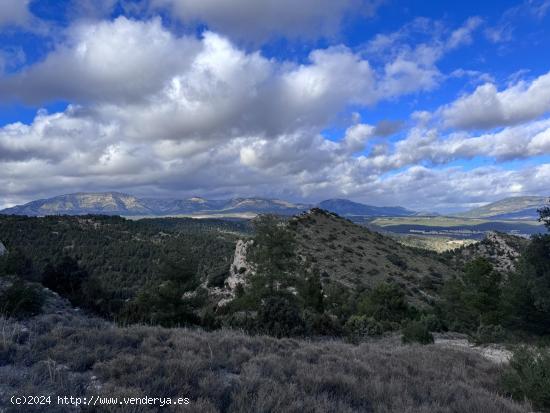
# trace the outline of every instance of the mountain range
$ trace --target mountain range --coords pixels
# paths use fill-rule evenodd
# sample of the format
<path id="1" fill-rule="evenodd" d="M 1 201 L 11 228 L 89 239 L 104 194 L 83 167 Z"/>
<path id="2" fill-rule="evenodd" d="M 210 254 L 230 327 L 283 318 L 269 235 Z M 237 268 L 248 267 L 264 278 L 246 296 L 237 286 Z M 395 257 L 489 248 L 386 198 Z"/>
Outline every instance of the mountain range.
<path id="1" fill-rule="evenodd" d="M 58 196 L 51 198 L 34 201 L 0 211 L 1 214 L 16 215 L 41 216 L 50 215 L 75 215 L 96 214 L 130 216 L 252 216 L 263 213 L 271 213 L 292 216 L 308 210 L 316 206 L 343 216 L 410 216 L 416 213 L 401 207 L 379 207 L 362 204 L 343 199 L 337 199 L 325 200 L 317 205 L 294 203 L 282 200 L 261 198 L 235 198 L 223 200 L 212 200 L 196 197 L 185 199 L 168 199 L 138 198 L 127 194 L 115 192 L 105 192 L 103 193 L 78 193 Z"/>
<path id="2" fill-rule="evenodd" d="M 205 217 L 209 216 L 226 217 L 252 217 L 258 214 L 267 213 L 290 216 L 295 215 L 315 207 L 323 209 L 351 219 L 355 217 L 405 217 L 417 215 L 424 215 L 400 206 L 379 207 L 355 202 L 345 199 L 329 199 L 316 204 L 305 204 L 276 199 L 260 198 L 239 198 L 212 200 L 196 197 L 185 199 L 170 199 L 140 198 L 127 194 L 116 192 L 103 192 L 101 193 L 79 193 L 63 195 L 34 201 L 2 210 L 0 214 L 37 216 L 54 215 L 80 215 L 91 214 L 118 215 L 132 217 L 187 216 Z M 540 196 L 507 198 L 466 212 L 454 214 L 454 217 L 508 220 L 532 220 L 538 218 L 537 210 L 548 202 L 549 198 Z"/>

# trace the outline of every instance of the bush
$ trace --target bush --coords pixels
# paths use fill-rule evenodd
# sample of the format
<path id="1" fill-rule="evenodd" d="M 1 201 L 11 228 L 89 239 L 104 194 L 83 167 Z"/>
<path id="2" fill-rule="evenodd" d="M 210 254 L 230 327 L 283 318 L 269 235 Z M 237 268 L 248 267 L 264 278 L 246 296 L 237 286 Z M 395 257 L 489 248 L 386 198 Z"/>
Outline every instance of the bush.
<path id="1" fill-rule="evenodd" d="M 34 271 L 33 266 L 32 260 L 28 257 L 19 249 L 14 249 L 7 254 L 2 257 L 0 264 L 0 273 L 7 275 L 17 275 L 25 279 L 31 279 Z"/>
<path id="2" fill-rule="evenodd" d="M 529 399 L 533 404 L 535 408 L 543 411 L 550 412 L 550 349 L 531 349 L 524 347 L 519 347 L 513 354 L 508 367 L 505 371 L 502 378 L 502 384 L 506 392 L 514 398 L 518 400 Z"/>
<path id="3" fill-rule="evenodd" d="M 402 331 L 402 343 L 411 343 L 430 344 L 434 342 L 433 336 L 430 332 L 425 323 L 418 321 L 413 321 L 406 326 Z"/>
<path id="4" fill-rule="evenodd" d="M 376 286 L 359 304 L 359 312 L 364 315 L 371 317 L 380 322 L 393 323 L 399 323 L 408 318 L 411 318 L 412 310 L 407 303 L 402 289 L 396 285 L 383 283 Z"/>
<path id="5" fill-rule="evenodd" d="M 421 319 L 420 319 L 425 325 L 430 332 L 437 332 L 446 331 L 446 328 L 444 322 L 435 314 L 424 314 L 426 315 L 422 315 Z"/>
<path id="6" fill-rule="evenodd" d="M 21 318 L 29 317 L 40 313 L 44 300 L 44 298 L 42 294 L 36 287 L 27 285 L 22 281 L 18 280 L 0 294 L 0 313 L 8 317 Z"/>
<path id="7" fill-rule="evenodd" d="M 307 310 L 303 312 L 303 317 L 305 325 L 305 333 L 308 335 L 313 335 L 328 336 L 333 337 L 342 335 L 342 328 L 337 318 L 326 313 L 321 314 Z"/>
<path id="8" fill-rule="evenodd" d="M 81 305 L 83 300 L 82 287 L 83 283 L 88 279 L 88 273 L 80 267 L 76 259 L 68 256 L 64 256 L 60 263 L 55 266 L 50 263 L 45 268 L 42 277 L 42 283 L 48 288 L 67 298 L 75 305 Z"/>
<path id="9" fill-rule="evenodd" d="M 304 322 L 301 316 L 300 308 L 292 297 L 288 297 L 281 293 L 277 295 L 269 296 L 263 299 L 258 312 L 258 329 L 265 333 L 279 337 L 298 335 L 304 331 Z"/>
<path id="10" fill-rule="evenodd" d="M 382 324 L 371 317 L 355 315 L 350 317 L 345 324 L 344 329 L 347 337 L 353 342 L 358 342 L 368 337 L 377 336 L 381 335 L 384 331 Z"/>
<path id="11" fill-rule="evenodd" d="M 496 343 L 505 341 L 507 339 L 508 335 L 505 329 L 500 325 L 480 325 L 475 333 L 472 337 L 476 343 L 480 344 L 485 343 Z"/>

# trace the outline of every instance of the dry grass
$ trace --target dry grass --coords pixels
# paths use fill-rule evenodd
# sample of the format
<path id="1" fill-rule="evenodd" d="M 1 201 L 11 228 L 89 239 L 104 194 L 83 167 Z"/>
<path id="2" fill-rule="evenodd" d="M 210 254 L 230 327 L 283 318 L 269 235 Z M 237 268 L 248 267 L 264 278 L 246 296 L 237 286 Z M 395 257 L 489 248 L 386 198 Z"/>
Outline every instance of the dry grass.
<path id="1" fill-rule="evenodd" d="M 1 323 L 3 334 L 0 346 L 10 348 L 10 352 L 0 352 L 0 411 L 31 411 L 12 409 L 6 403 L 6 396 L 15 393 L 23 394 L 82 395 L 174 397 L 191 397 L 191 407 L 166 408 L 161 411 L 226 412 L 517 412 L 525 412 L 527 407 L 519 405 L 498 394 L 497 381 L 501 371 L 498 366 L 470 352 L 430 346 L 404 346 L 388 339 L 356 346 L 338 341 L 310 341 L 274 338 L 262 336 L 251 337 L 239 332 L 226 330 L 207 332 L 198 330 L 143 327 L 120 328 L 75 314 L 65 313 L 38 317 L 26 325 L 3 319 Z M 97 409 L 88 411 L 113 411 L 156 412 L 155 408 L 135 407 L 130 410 Z M 57 405 L 40 411 L 62 412 Z"/>

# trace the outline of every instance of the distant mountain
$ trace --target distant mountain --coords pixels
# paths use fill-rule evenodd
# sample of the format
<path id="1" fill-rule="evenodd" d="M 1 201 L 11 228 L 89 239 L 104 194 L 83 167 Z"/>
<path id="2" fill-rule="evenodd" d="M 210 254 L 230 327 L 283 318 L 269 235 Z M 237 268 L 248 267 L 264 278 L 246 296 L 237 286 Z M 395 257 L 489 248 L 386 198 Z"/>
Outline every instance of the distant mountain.
<path id="1" fill-rule="evenodd" d="M 80 193 L 57 196 L 52 198 L 34 201 L 0 211 L 0 213 L 12 215 L 42 216 L 49 215 L 78 215 L 93 214 L 135 216 L 199 215 L 220 215 L 274 213 L 282 215 L 294 215 L 307 210 L 312 206 L 303 204 L 296 204 L 281 200 L 257 198 L 238 198 L 226 200 L 208 200 L 196 197 L 183 200 L 169 199 L 136 198 L 130 195 L 114 192 L 104 193 Z"/>
<path id="2" fill-rule="evenodd" d="M 295 215 L 315 207 L 321 208 L 352 220 L 356 217 L 406 216 L 415 216 L 416 212 L 400 207 L 380 207 L 363 204 L 344 199 L 331 199 L 323 201 L 316 205 L 295 203 L 277 199 L 259 198 L 237 198 L 221 200 L 210 200 L 198 197 L 183 199 L 170 199 L 138 198 L 127 194 L 115 192 L 106 192 L 102 193 L 78 193 L 65 195 L 34 201 L 0 211 L 3 214 L 36 216 L 55 215 L 77 215 L 94 214 L 132 216 L 164 216 L 187 215 L 252 216 L 257 214 L 268 213 L 290 216 Z"/>
<path id="3" fill-rule="evenodd" d="M 39 200 L 30 202 L 21 206 L 17 206 L 3 210 L 1 213 L 5 214 L 34 216 L 57 215 L 72 215 L 93 214 L 116 215 L 149 215 L 155 213 L 146 204 L 139 199 L 130 195 L 114 192 L 106 193 L 80 193 L 57 196 L 52 198 Z"/>
<path id="4" fill-rule="evenodd" d="M 332 212 L 344 217 L 361 216 L 411 216 L 416 214 L 416 212 L 400 207 L 379 207 L 358 203 L 344 199 L 330 199 L 320 202 L 318 205 L 319 208 Z"/>
<path id="5" fill-rule="evenodd" d="M 496 202 L 455 215 L 455 216 L 467 218 L 482 218 L 501 219 L 524 220 L 529 220 L 538 219 L 539 216 L 537 210 L 548 203 L 549 197 L 533 196 L 526 196 L 524 197 L 516 197 L 506 198 Z"/>

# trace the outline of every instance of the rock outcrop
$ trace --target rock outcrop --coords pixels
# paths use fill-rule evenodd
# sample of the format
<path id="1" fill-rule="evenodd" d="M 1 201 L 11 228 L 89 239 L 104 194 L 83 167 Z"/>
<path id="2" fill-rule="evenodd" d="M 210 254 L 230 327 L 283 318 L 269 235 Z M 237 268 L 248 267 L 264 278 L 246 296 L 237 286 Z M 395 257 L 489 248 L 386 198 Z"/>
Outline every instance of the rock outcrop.
<path id="1" fill-rule="evenodd" d="M 247 278 L 253 271 L 253 266 L 246 260 L 247 252 L 253 242 L 252 240 L 245 241 L 243 240 L 238 240 L 235 247 L 235 251 L 233 261 L 230 268 L 229 276 L 225 281 L 224 288 L 217 291 L 218 295 L 222 297 L 218 302 L 219 307 L 220 306 L 224 305 L 234 298 L 237 287 L 240 285 L 244 286 L 246 284 Z"/>
<path id="2" fill-rule="evenodd" d="M 528 244 L 530 240 L 521 237 L 497 232 L 489 232 L 481 242 L 465 247 L 456 251 L 455 259 L 457 264 L 461 265 L 473 259 L 480 257 L 486 258 L 493 265 L 496 270 L 504 273 L 514 271 L 518 260 L 522 251 Z"/>
<path id="3" fill-rule="evenodd" d="M 0 240 L 0 257 L 6 254 L 7 254 L 7 250 L 3 243 Z"/>

